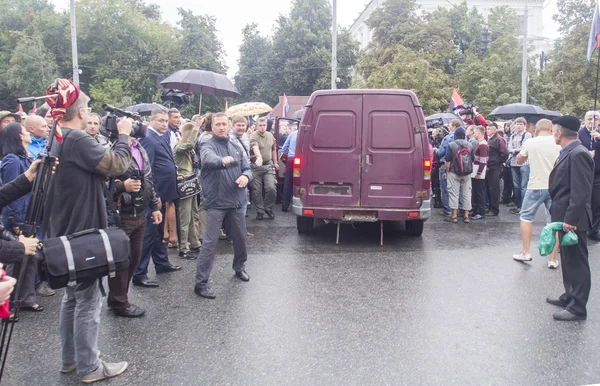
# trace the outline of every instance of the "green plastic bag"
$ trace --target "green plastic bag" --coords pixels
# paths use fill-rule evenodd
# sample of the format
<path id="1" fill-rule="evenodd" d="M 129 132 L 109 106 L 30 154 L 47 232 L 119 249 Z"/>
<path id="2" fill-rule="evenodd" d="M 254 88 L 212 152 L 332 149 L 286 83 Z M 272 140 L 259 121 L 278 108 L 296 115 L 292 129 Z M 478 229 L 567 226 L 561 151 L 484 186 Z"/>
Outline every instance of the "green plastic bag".
<path id="1" fill-rule="evenodd" d="M 577 244 L 578 242 L 578 238 L 575 232 L 571 231 L 564 235 L 561 242 L 562 247 L 563 246 L 572 246 Z"/>
<path id="2" fill-rule="evenodd" d="M 554 222 L 549 224 L 544 227 L 541 233 L 540 238 L 538 245 L 538 250 L 541 256 L 548 256 L 553 250 L 556 244 L 556 231 L 562 230 L 563 224 L 562 222 Z"/>
<path id="3" fill-rule="evenodd" d="M 538 250 L 541 256 L 548 256 L 553 250 L 556 243 L 556 232 L 563 229 L 563 222 L 553 222 L 544 227 L 541 233 L 540 238 L 538 245 Z M 570 246 L 574 245 L 578 243 L 578 238 L 575 232 L 571 232 L 566 233 L 562 238 L 561 245 L 566 246 Z"/>

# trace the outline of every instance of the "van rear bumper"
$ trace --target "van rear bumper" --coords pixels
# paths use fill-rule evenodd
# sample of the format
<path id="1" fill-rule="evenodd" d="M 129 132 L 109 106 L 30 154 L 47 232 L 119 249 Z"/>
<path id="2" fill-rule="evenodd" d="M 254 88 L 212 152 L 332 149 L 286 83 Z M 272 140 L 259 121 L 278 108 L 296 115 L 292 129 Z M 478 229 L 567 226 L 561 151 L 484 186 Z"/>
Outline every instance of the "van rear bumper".
<path id="1" fill-rule="evenodd" d="M 303 207 L 300 197 L 292 197 L 292 211 L 295 215 L 327 220 L 346 221 L 350 222 L 355 221 L 394 221 L 417 220 L 427 220 L 431 214 L 430 200 L 424 200 L 420 208 L 416 209 L 378 208 L 337 207 Z M 312 215 L 305 214 L 305 210 L 312 211 Z M 365 218 L 361 220 L 361 213 L 365 214 Z M 356 215 L 354 218 L 351 214 Z M 418 217 L 414 215 L 418 213 Z"/>

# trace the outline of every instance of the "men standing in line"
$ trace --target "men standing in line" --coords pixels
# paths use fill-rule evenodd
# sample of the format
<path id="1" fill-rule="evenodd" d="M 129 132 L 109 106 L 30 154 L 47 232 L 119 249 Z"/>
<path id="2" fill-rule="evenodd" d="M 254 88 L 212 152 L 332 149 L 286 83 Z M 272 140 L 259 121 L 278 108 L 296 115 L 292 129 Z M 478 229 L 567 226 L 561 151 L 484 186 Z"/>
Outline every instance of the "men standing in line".
<path id="1" fill-rule="evenodd" d="M 181 232 L 179 242 L 179 256 L 188 259 L 196 259 L 200 250 L 201 244 L 199 238 L 198 223 L 199 219 L 197 198 L 195 195 L 180 200 L 179 209 L 179 213 L 181 224 Z M 174 156 L 178 168 L 178 172 L 186 178 L 195 175 L 193 168 L 193 154 L 195 145 L 199 135 L 199 129 L 192 123 L 186 123 L 181 130 L 182 134 L 182 139 L 175 144 L 174 151 Z"/>
<path id="2" fill-rule="evenodd" d="M 30 115 L 23 123 L 23 125 L 30 134 L 31 138 L 31 143 L 26 150 L 32 155 L 34 159 L 37 159 L 39 154 L 43 152 L 46 146 L 47 140 L 50 130 L 44 118 L 36 115 Z"/>
<path id="3" fill-rule="evenodd" d="M 474 169 L 472 177 L 472 199 L 473 205 L 472 220 L 480 220 L 485 218 L 485 202 L 486 198 L 485 185 L 485 178 L 487 171 L 487 165 L 489 157 L 489 147 L 487 142 L 485 139 L 485 128 L 482 126 L 476 126 L 473 130 L 474 132 L 473 137 L 476 142 L 475 148 L 473 152 L 473 159 Z"/>
<path id="4" fill-rule="evenodd" d="M 517 157 L 523 146 L 533 136 L 527 130 L 526 132 L 527 123 L 525 119 L 520 117 L 515 120 L 515 130 L 511 137 L 508 147 L 510 155 L 510 163 L 512 175 L 515 197 L 515 203 L 517 207 L 511 210 L 511 213 L 518 214 L 520 212 L 528 182 L 530 169 L 528 161 L 521 165 L 517 163 Z"/>
<path id="5" fill-rule="evenodd" d="M 488 143 L 489 149 L 488 170 L 486 176 L 486 183 L 490 205 L 489 216 L 499 216 L 500 190 L 500 180 L 503 169 L 503 165 L 506 160 L 508 155 L 504 139 L 498 134 L 497 130 L 498 128 L 496 122 L 490 121 L 487 125 Z"/>
<path id="6" fill-rule="evenodd" d="M 256 160 L 252 167 L 253 180 L 252 183 L 252 202 L 257 211 L 257 220 L 263 220 L 265 212 L 270 219 L 274 219 L 275 215 L 273 211 L 276 199 L 276 181 L 275 172 L 279 167 L 277 163 L 277 154 L 274 136 L 269 132 L 267 132 L 267 118 L 259 118 L 256 123 L 257 130 L 250 137 L 250 145 Z"/>
<path id="7" fill-rule="evenodd" d="M 561 240 L 566 232 L 575 231 L 579 242 L 572 246 L 560 246 L 562 265 L 563 282 L 565 291 L 559 298 L 547 298 L 547 302 L 565 309 L 554 314 L 554 319 L 562 321 L 573 321 L 586 319 L 587 315 L 586 305 L 589 297 L 591 282 L 591 276 L 588 257 L 587 240 L 587 231 L 591 228 L 592 220 L 591 200 L 594 172 L 594 162 L 589 152 L 577 138 L 580 125 L 579 119 L 572 116 L 563 116 L 554 120 L 553 134 L 555 141 L 562 149 L 550 175 L 549 184 L 549 193 L 552 200 L 551 213 L 551 221 L 556 222 L 563 222 L 563 230 L 558 232 Z"/>
<path id="8" fill-rule="evenodd" d="M 450 216 L 452 211 L 449 205 L 448 190 L 448 185 L 446 177 L 447 173 L 446 165 L 444 159 L 448 150 L 448 145 L 455 140 L 454 133 L 457 128 L 461 126 L 462 122 L 458 119 L 455 119 L 450 122 L 449 129 L 449 133 L 443 139 L 441 144 L 439 148 L 434 150 L 435 155 L 438 156 L 442 163 L 441 164 L 439 177 L 440 179 L 440 185 L 441 197 L 443 208 L 443 215 Z"/>
<path id="9" fill-rule="evenodd" d="M 227 116 L 223 113 L 216 113 L 212 118 L 213 137 L 202 145 L 201 149 L 202 177 L 202 183 L 207 214 L 207 225 L 203 244 L 198 261 L 195 285 L 195 293 L 202 297 L 212 299 L 216 297 L 215 292 L 208 286 L 208 281 L 212 268 L 218 243 L 221 226 L 224 220 L 228 222 L 233 242 L 234 254 L 233 267 L 236 277 L 243 281 L 249 281 L 249 276 L 245 270 L 245 263 L 247 259 L 246 240 L 246 231 L 244 211 L 247 202 L 245 189 L 252 177 L 250 166 L 242 151 L 232 143 L 228 135 L 229 123 Z"/>
<path id="10" fill-rule="evenodd" d="M 588 149 L 595 163 L 595 168 L 592 198 L 592 202 L 593 222 L 588 237 L 595 241 L 600 241 L 600 134 L 597 129 L 598 125 L 600 122 L 600 112 L 596 111 L 589 111 L 585 114 L 584 125 L 579 131 L 579 138 L 583 146 Z"/>
<path id="11" fill-rule="evenodd" d="M 164 135 L 167 130 L 168 117 L 166 111 L 159 108 L 152 111 L 146 136 L 139 141 L 146 150 L 153 174 L 153 179 L 155 191 L 161 203 L 170 202 L 177 202 L 179 198 L 177 188 L 176 166 L 171 147 Z M 155 224 L 151 216 L 151 212 L 147 209 L 147 219 L 140 263 L 135 272 L 132 281 L 134 285 L 145 287 L 158 287 L 159 283 L 149 279 L 147 275 L 149 262 L 152 257 L 157 274 L 176 271 L 181 269 L 181 265 L 172 265 L 169 261 L 166 247 L 162 241 L 162 236 L 164 232 L 164 221 L 159 224 Z M 163 205 L 163 220 L 165 215 Z"/>
<path id="12" fill-rule="evenodd" d="M 538 136 L 526 142 L 523 147 L 516 160 L 517 164 L 522 164 L 528 160 L 530 164 L 530 176 L 522 207 L 520 218 L 520 224 L 523 247 L 522 251 L 518 254 L 513 255 L 513 259 L 519 261 L 531 261 L 530 247 L 532 236 L 532 222 L 540 206 L 544 204 L 546 209 L 547 217 L 547 223 L 550 223 L 550 210 L 552 202 L 548 190 L 548 186 L 549 176 L 559 154 L 560 148 L 556 143 L 552 135 L 552 122 L 546 119 L 541 119 L 536 126 Z M 548 267 L 553 269 L 557 268 L 559 264 L 556 259 L 556 254 L 558 250 L 558 244 L 548 258 Z"/>

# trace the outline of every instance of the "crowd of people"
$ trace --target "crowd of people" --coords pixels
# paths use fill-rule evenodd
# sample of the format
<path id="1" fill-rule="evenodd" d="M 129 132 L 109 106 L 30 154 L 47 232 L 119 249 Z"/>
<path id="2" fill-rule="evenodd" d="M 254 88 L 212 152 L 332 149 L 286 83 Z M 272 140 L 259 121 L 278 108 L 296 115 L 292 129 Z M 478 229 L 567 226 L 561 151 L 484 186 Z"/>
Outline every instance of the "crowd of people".
<path id="1" fill-rule="evenodd" d="M 137 318 L 147 313 L 143 308 L 130 302 L 128 296 L 130 283 L 143 288 L 160 287 L 160 282 L 147 276 L 151 259 L 158 275 L 180 271 L 182 266 L 170 260 L 168 250 L 175 248 L 180 259 L 197 259 L 194 291 L 201 298 L 214 299 L 216 295 L 209 282 L 219 241 L 233 244 L 233 274 L 244 283 L 251 279 L 246 269 L 248 238 L 254 236 L 245 228 L 249 205 L 254 205 L 257 221 L 275 219 L 276 177 L 280 167 L 291 169 L 298 133 L 293 124 L 281 128 L 279 138 L 273 136 L 266 118 L 260 118 L 250 125 L 246 118 L 219 113 L 193 116 L 190 120 L 185 120 L 177 109 L 157 108 L 150 113 L 146 134 L 138 138 L 132 137 L 132 120 L 120 119 L 116 133 L 101 133 L 102 118 L 88 108 L 89 98 L 71 82 L 64 94 L 73 98 L 60 120 L 63 141 L 51 150 L 59 156 L 60 164 L 50 182 L 44 203 L 43 228 L 37 239 L 18 238 L 22 246 L 15 253 L 33 254 L 38 240 L 109 226 L 106 207 L 117 206 L 119 215 L 119 226 L 129 238 L 131 255 L 129 269 L 108 278 L 107 306 L 118 317 Z M 557 253 L 561 255 L 565 293 L 559 298 L 547 298 L 549 303 L 566 308 L 553 316 L 559 320 L 579 320 L 587 318 L 586 306 L 590 285 L 587 245 L 587 237 L 600 241 L 600 113 L 588 112 L 581 129 L 577 117 L 564 116 L 554 121 L 542 119 L 534 123 L 518 118 L 500 127 L 478 115 L 467 121 L 456 119 L 449 123 L 449 132 L 432 152 L 438 161 L 442 212 L 448 223 L 480 221 L 489 216 L 499 216 L 501 203 L 511 207 L 510 212 L 519 216 L 523 246 L 512 258 L 521 262 L 531 261 L 532 222 L 539 207 L 545 204 L 548 222 L 559 221 L 565 223 L 559 237 L 570 231 L 576 232 L 579 244 L 568 247 L 557 244 L 548 259 L 548 268 L 559 268 Z M 54 117 L 50 106 L 45 105 L 29 115 L 0 111 L 0 175 L 4 189 L 22 192 L 9 201 L 0 190 L 3 225 L 17 236 L 21 234 L 37 164 L 34 159 L 45 150 Z M 102 280 L 95 280 L 66 287 L 61 306 L 60 330 L 62 349 L 62 373 L 78 372 L 83 382 L 89 383 L 121 374 L 127 367 L 127 362 L 109 363 L 100 360 L 97 346 L 102 302 Z M 37 264 L 29 264 L 21 286 L 22 310 L 44 312 L 36 297 L 55 295 Z M 287 172 L 281 195 L 283 213 L 288 210 L 292 196 L 292 174 Z M 0 284 L 0 300 L 8 296 L 5 289 L 8 280 Z M 64 201 L 69 203 L 69 210 L 65 210 Z"/>
<path id="2" fill-rule="evenodd" d="M 565 291 L 559 298 L 547 298 L 548 303 L 565 308 L 553 315 L 556 320 L 570 321 L 587 319 L 586 305 L 589 295 L 591 280 L 588 258 L 587 238 L 600 242 L 600 115 L 596 110 L 585 113 L 583 128 L 578 118 L 571 116 L 562 116 L 554 120 L 540 119 L 534 124 L 521 117 L 505 123 L 501 131 L 496 122 L 488 121 L 484 125 L 467 125 L 460 119 L 451 120 L 446 137 L 433 150 L 433 155 L 438 158 L 442 214 L 447 222 L 456 224 L 461 214 L 465 223 L 484 219 L 488 216 L 499 216 L 501 203 L 511 207 L 510 214 L 519 215 L 522 244 L 521 251 L 513 255 L 513 259 L 523 263 L 533 261 L 530 251 L 533 230 L 532 223 L 539 208 L 544 204 L 546 212 L 546 223 L 562 222 L 562 229 L 558 234 L 557 241 L 547 260 L 548 269 L 557 269 L 560 264 L 557 255 L 561 255 L 563 280 Z M 574 246 L 565 246 L 560 241 L 566 232 L 576 232 L 578 243 Z M 436 137 L 434 131 L 431 141 Z"/>
<path id="3" fill-rule="evenodd" d="M 146 134 L 140 138 L 131 137 L 132 123 L 130 119 L 120 119 L 115 135 L 101 131 L 102 118 L 87 107 L 89 98 L 72 84 L 70 91 L 79 95 L 61 119 L 62 144 L 53 144 L 52 152 L 59 155 L 60 163 L 49 185 L 44 204 L 43 231 L 27 245 L 42 239 L 75 233 L 87 229 L 108 227 L 107 209 L 111 200 L 119 211 L 119 227 L 129 236 L 131 253 L 129 268 L 108 278 L 107 306 L 116 316 L 134 318 L 143 316 L 147 310 L 130 302 L 128 296 L 130 283 L 143 288 L 159 287 L 159 281 L 147 277 L 151 259 L 158 275 L 178 271 L 183 267 L 169 259 L 169 248 L 176 249 L 181 259 L 198 259 L 194 290 L 200 297 L 212 299 L 217 296 L 208 283 L 219 241 L 232 243 L 234 255 L 233 268 L 236 277 L 245 282 L 251 280 L 244 266 L 247 259 L 246 240 L 254 235 L 246 230 L 247 209 L 252 204 L 256 210 L 256 220 L 275 219 L 276 177 L 280 160 L 274 135 L 267 129 L 272 123 L 261 117 L 249 125 L 246 118 L 219 113 L 193 116 L 191 120 L 184 119 L 178 110 L 158 108 L 150 113 Z M 61 307 L 62 373 L 78 372 L 83 382 L 89 383 L 121 374 L 127 367 L 127 362 L 107 363 L 99 359 L 97 342 L 100 320 L 102 280 L 67 286 Z M 53 122 L 51 107 L 45 105 L 29 115 L 0 111 L 0 175 L 4 187 L 10 188 L 30 169 L 36 167 L 35 159 L 46 147 Z M 28 266 L 20 291 L 23 300 L 21 310 L 41 312 L 45 309 L 37 303 L 37 296 L 53 296 L 56 292 L 51 289 L 36 262 Z M 16 235 L 21 234 L 31 192 L 3 206 L 2 219 L 4 226 Z M 286 156 L 293 155 L 295 143 L 291 127 L 283 127 L 281 132 Z M 287 199 L 282 208 L 285 212 L 291 198 L 291 184 L 287 183 Z M 65 210 L 62 200 L 69 202 L 70 210 Z M 50 197 L 63 197 L 60 202 Z"/>

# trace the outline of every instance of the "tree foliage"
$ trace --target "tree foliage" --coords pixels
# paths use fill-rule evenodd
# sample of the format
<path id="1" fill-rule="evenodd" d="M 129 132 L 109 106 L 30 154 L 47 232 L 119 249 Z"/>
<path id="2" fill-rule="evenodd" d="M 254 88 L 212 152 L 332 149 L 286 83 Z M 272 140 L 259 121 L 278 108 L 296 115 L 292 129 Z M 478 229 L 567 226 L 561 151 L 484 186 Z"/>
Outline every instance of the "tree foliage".
<path id="1" fill-rule="evenodd" d="M 278 95 L 285 93 L 289 95 L 310 95 L 313 91 L 331 87 L 331 9 L 328 0 L 293 0 L 290 16 L 279 15 L 272 39 L 261 37 L 256 26 L 247 26 L 244 30 L 244 40 L 240 50 L 240 69 L 236 77 L 236 82 L 241 88 L 241 100 L 262 100 L 276 103 Z M 357 61 L 358 44 L 352 40 L 348 31 L 341 29 L 338 33 L 338 48 L 337 52 L 338 66 L 338 88 L 348 88 L 351 83 L 351 69 Z M 269 55 L 264 61 L 263 55 Z"/>
<path id="2" fill-rule="evenodd" d="M 80 0 L 76 2 L 78 42 L 78 58 L 81 71 L 80 84 L 83 90 L 91 95 L 93 109 L 98 110 L 101 104 L 109 102 L 121 107 L 134 103 L 160 101 L 160 80 L 177 70 L 193 68 L 225 73 L 227 69 L 224 63 L 224 50 L 215 33 L 215 20 L 212 16 L 196 15 L 185 9 L 179 9 L 179 23 L 176 28 L 162 21 L 159 6 L 140 0 Z M 71 51 L 69 14 L 55 11 L 49 0 L 0 0 L 0 7 L 4 10 L 0 15 L 0 93 L 0 109 L 16 108 L 15 97 L 43 93 L 52 79 L 57 76 L 71 78 Z M 224 98 L 205 98 L 203 102 L 203 110 L 224 108 Z M 191 105 L 184 108 L 190 114 L 198 109 Z"/>

